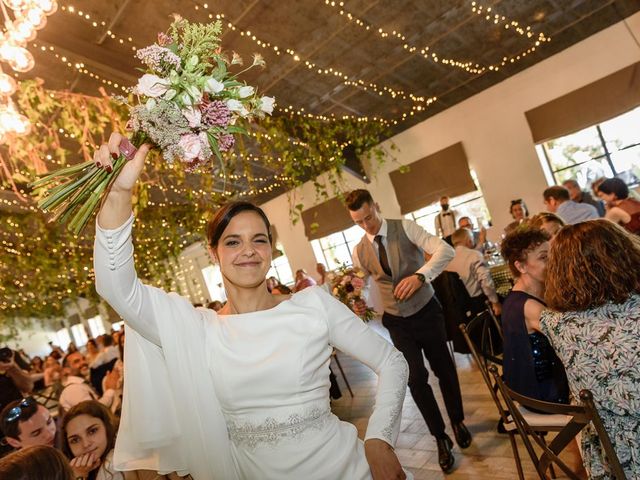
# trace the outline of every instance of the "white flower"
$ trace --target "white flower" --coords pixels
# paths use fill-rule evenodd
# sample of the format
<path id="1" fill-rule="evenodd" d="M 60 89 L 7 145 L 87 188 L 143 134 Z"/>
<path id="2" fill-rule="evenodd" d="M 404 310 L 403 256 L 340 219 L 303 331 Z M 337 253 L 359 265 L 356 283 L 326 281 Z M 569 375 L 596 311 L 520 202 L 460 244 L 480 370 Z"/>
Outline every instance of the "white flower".
<path id="1" fill-rule="evenodd" d="M 198 108 L 190 107 L 182 109 L 182 113 L 187 120 L 191 128 L 198 127 L 201 125 L 201 118 L 202 116 L 200 111 Z"/>
<path id="2" fill-rule="evenodd" d="M 205 82 L 204 87 L 205 92 L 210 93 L 217 93 L 221 92 L 224 88 L 224 84 L 213 78 L 210 78 Z"/>
<path id="3" fill-rule="evenodd" d="M 273 112 L 274 107 L 275 103 L 275 98 L 266 96 L 262 96 L 260 100 L 260 104 L 259 106 L 260 110 L 268 114 L 272 114 Z"/>
<path id="4" fill-rule="evenodd" d="M 195 134 L 185 134 L 179 139 L 178 145 L 181 149 L 183 154 L 181 159 L 187 162 L 190 162 L 198 158 L 201 152 L 202 148 L 201 140 L 199 136 Z"/>
<path id="5" fill-rule="evenodd" d="M 238 89 L 238 94 L 240 98 L 245 98 L 253 94 L 255 89 L 251 86 L 244 86 Z"/>
<path id="6" fill-rule="evenodd" d="M 169 89 L 169 81 L 155 75 L 149 74 L 144 74 L 138 81 L 138 83 L 134 89 L 136 94 L 152 97 L 158 97 L 164 94 Z"/>
<path id="7" fill-rule="evenodd" d="M 157 104 L 156 100 L 152 98 L 151 98 L 149 99 L 148 99 L 145 105 L 146 109 L 149 111 L 153 110 Z"/>
<path id="8" fill-rule="evenodd" d="M 186 91 L 187 91 L 193 100 L 193 104 L 198 103 L 202 100 L 202 93 L 196 86 L 192 85 L 188 87 L 187 87 Z"/>
<path id="9" fill-rule="evenodd" d="M 190 96 L 188 92 L 184 92 L 180 95 L 180 99 L 183 105 L 188 106 L 194 105 L 193 104 L 193 100 L 191 96 Z"/>
<path id="10" fill-rule="evenodd" d="M 227 100 L 226 104 L 230 111 L 237 112 L 242 116 L 246 116 L 250 113 L 249 112 L 242 103 L 238 100 L 232 99 L 228 99 L 230 100 Z"/>
<path id="11" fill-rule="evenodd" d="M 175 97 L 177 93 L 176 90 L 172 89 L 169 89 L 163 96 L 163 98 L 167 100 L 171 100 Z"/>

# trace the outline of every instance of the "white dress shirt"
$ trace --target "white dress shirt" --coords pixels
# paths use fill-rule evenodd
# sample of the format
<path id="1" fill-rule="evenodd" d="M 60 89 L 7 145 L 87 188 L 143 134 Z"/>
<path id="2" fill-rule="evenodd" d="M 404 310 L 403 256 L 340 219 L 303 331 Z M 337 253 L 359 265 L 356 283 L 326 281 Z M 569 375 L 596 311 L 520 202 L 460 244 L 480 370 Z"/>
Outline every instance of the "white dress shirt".
<path id="1" fill-rule="evenodd" d="M 483 255 L 478 251 L 461 245 L 455 246 L 455 258 L 446 266 L 445 270 L 457 273 L 462 281 L 470 297 L 475 297 L 484 293 L 492 303 L 498 303 L 498 298 L 489 268 L 485 262 Z"/>
<path id="2" fill-rule="evenodd" d="M 440 211 L 436 216 L 434 220 L 434 224 L 437 235 L 444 238 L 449 236 L 453 234 L 458 227 L 456 223 L 457 217 L 457 212 L 451 209 L 445 211 Z"/>
<path id="3" fill-rule="evenodd" d="M 62 408 L 67 411 L 74 406 L 83 401 L 90 400 L 97 400 L 105 406 L 110 407 L 113 402 L 116 393 L 115 390 L 109 389 L 105 391 L 102 397 L 98 398 L 97 394 L 91 386 L 83 378 L 75 376 L 70 376 L 63 382 L 64 388 L 59 398 L 59 403 Z"/>
<path id="4" fill-rule="evenodd" d="M 431 259 L 418 269 L 415 273 L 419 273 L 425 276 L 425 281 L 430 282 L 438 276 L 444 269 L 454 256 L 454 249 L 441 239 L 429 233 L 416 223 L 410 220 L 402 219 L 402 225 L 405 233 L 410 241 L 425 252 L 431 255 Z M 376 235 L 365 234 L 367 238 L 371 243 L 376 253 L 379 256 L 377 243 L 374 240 L 376 236 L 380 236 L 383 245 L 388 252 L 387 228 L 388 230 L 387 221 L 383 218 L 381 228 Z M 355 250 L 352 259 L 354 267 L 362 268 Z"/>

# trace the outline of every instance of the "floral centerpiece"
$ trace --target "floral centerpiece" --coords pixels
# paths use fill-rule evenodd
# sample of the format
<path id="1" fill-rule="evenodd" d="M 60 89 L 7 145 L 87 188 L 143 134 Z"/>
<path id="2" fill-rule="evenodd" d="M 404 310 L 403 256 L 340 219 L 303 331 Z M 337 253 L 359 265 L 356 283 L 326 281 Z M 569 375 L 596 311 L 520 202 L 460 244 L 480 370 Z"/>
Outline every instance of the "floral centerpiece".
<path id="1" fill-rule="evenodd" d="M 332 290 L 332 294 L 351 309 L 353 310 L 354 303 L 363 299 L 362 292 L 365 286 L 364 276 L 366 275 L 359 269 L 344 264 L 335 271 L 329 274 L 329 279 L 331 283 Z M 374 318 L 376 313 L 373 309 L 367 307 L 366 312 L 360 317 L 366 322 Z"/>
<path id="2" fill-rule="evenodd" d="M 136 86 L 131 89 L 131 100 L 120 98 L 129 108 L 130 141 L 125 139 L 120 145 L 121 156 L 114 161 L 112 170 L 108 171 L 97 167 L 90 161 L 55 171 L 31 183 L 41 195 L 38 205 L 44 211 L 54 213 L 54 218 L 62 223 L 68 222 L 68 228 L 76 234 L 81 232 L 97 208 L 103 196 L 126 162 L 134 157 L 137 147 L 148 142 L 161 152 L 165 162 L 181 162 L 189 172 L 207 164 L 216 157 L 222 165 L 222 155 L 233 148 L 236 135 L 247 133 L 243 122 L 273 113 L 274 98 L 257 96 L 255 88 L 238 80 L 238 75 L 251 68 L 265 65 L 262 57 L 256 54 L 251 65 L 238 73 L 231 73 L 228 68 L 242 64 L 242 59 L 235 53 L 229 58 L 220 50 L 221 21 L 208 24 L 193 24 L 177 16 L 168 31 L 159 34 L 157 43 L 137 51 L 136 55 L 146 67 Z"/>

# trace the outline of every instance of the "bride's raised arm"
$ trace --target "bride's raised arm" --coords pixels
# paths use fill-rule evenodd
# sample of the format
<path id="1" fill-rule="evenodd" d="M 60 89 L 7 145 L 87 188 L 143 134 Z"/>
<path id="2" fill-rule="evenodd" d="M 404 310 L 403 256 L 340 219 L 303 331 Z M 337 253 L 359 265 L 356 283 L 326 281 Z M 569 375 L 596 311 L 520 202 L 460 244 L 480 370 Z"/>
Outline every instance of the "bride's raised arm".
<path id="1" fill-rule="evenodd" d="M 149 150 L 148 146 L 142 145 L 132 160 L 127 162 L 113 184 L 101 208 L 97 218 L 94 252 L 94 267 L 97 291 L 125 321 L 130 326 L 150 341 L 157 345 L 161 344 L 156 321 L 159 315 L 166 315 L 171 309 L 169 304 L 180 297 L 168 294 L 162 290 L 142 284 L 135 271 L 131 233 L 133 221 L 132 208 L 132 194 L 133 188 L 143 168 L 145 158 Z M 117 158 L 121 135 L 113 132 L 108 144 L 102 145 L 95 155 L 94 160 L 98 166 L 110 170 L 114 154 Z"/>

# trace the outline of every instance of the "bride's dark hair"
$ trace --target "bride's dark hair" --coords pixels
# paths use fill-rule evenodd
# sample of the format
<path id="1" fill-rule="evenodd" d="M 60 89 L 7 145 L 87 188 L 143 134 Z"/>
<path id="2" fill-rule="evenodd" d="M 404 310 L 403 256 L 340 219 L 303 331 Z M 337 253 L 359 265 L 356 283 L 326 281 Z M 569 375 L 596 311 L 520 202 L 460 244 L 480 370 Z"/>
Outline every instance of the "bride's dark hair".
<path id="1" fill-rule="evenodd" d="M 207 228 L 207 239 L 208 243 L 211 247 L 216 248 L 222 234 L 229 224 L 232 218 L 242 212 L 249 211 L 257 213 L 264 222 L 268 232 L 269 243 L 272 243 L 272 239 L 270 223 L 264 211 L 259 207 L 249 202 L 244 201 L 230 202 L 219 209 L 208 223 Z"/>

